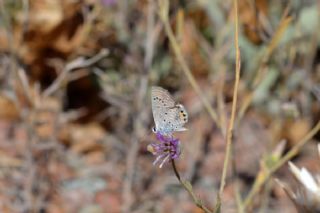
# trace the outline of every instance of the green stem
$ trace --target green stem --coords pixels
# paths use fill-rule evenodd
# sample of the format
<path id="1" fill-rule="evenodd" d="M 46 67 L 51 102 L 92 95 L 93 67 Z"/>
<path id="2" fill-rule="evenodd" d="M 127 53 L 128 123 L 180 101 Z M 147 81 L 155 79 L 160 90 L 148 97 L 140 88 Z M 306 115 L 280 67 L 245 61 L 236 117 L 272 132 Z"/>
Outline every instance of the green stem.
<path id="1" fill-rule="evenodd" d="M 192 198 L 194 203 L 201 209 L 206 213 L 212 213 L 214 212 L 210 210 L 205 206 L 204 205 L 201 199 L 198 198 L 194 193 L 192 189 L 192 187 L 190 183 L 186 181 L 182 181 L 179 173 L 175 164 L 175 162 L 173 158 L 171 161 L 174 172 L 181 185 L 186 189 L 189 194 Z"/>

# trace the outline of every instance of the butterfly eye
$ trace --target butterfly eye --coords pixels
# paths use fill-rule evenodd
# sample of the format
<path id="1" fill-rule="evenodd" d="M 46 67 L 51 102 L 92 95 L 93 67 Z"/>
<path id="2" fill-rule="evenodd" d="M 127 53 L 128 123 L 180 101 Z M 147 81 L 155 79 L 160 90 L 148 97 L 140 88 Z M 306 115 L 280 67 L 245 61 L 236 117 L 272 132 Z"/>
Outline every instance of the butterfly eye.
<path id="1" fill-rule="evenodd" d="M 153 134 L 154 133 L 156 133 L 156 130 L 154 126 L 152 129 Z"/>

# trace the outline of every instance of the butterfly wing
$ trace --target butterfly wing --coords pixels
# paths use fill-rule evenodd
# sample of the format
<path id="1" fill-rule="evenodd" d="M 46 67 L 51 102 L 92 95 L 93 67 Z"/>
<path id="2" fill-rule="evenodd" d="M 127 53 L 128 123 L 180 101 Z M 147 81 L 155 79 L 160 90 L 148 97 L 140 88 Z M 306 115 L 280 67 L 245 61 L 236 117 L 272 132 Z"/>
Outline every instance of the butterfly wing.
<path id="1" fill-rule="evenodd" d="M 184 107 L 180 104 L 176 105 L 173 99 L 167 90 L 160 87 L 152 87 L 151 98 L 152 96 L 152 109 L 155 125 L 156 131 L 165 134 L 169 134 L 175 131 L 182 131 L 187 130 L 182 126 L 188 121 L 188 115 Z"/>
<path id="2" fill-rule="evenodd" d="M 173 108 L 168 109 L 166 120 L 166 126 L 169 132 L 177 131 L 183 131 L 187 130 L 187 129 L 183 127 L 188 121 L 188 114 L 185 109 L 183 105 L 179 104 L 178 104 Z"/>
<path id="3" fill-rule="evenodd" d="M 161 131 L 166 124 L 165 120 L 166 114 L 168 110 L 169 109 L 175 106 L 175 103 L 168 91 L 160 87 L 157 87 L 153 86 L 151 92 L 152 104 L 152 108 L 153 116 L 155 124 L 155 127 L 157 131 Z"/>

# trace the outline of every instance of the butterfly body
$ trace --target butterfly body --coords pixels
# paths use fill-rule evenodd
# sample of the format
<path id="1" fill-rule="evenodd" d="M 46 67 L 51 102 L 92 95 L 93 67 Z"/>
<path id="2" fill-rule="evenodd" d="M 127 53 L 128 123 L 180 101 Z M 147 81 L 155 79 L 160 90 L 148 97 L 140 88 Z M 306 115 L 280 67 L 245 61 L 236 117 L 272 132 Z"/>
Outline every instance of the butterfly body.
<path id="1" fill-rule="evenodd" d="M 186 111 L 184 106 L 180 104 L 176 104 L 171 96 L 168 91 L 160 87 L 153 86 L 151 91 L 152 105 L 152 109 L 155 125 L 153 129 L 154 132 L 157 132 L 163 135 L 170 135 L 176 131 L 183 131 L 188 130 L 182 126 L 187 123 L 188 119 L 188 114 Z"/>

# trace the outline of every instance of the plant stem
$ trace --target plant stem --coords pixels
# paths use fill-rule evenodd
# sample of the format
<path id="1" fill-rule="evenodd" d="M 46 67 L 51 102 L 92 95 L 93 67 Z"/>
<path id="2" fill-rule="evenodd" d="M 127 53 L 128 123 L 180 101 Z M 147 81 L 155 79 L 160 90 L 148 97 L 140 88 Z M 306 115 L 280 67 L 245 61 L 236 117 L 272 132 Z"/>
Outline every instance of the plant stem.
<path id="1" fill-rule="evenodd" d="M 171 160 L 171 161 L 174 172 L 181 185 L 186 189 L 189 194 L 192 198 L 194 203 L 201 209 L 206 213 L 212 213 L 214 212 L 210 210 L 205 206 L 204 206 L 203 202 L 195 195 L 192 189 L 192 187 L 190 183 L 185 181 L 182 181 L 179 173 L 176 167 L 174 159 Z"/>
<path id="2" fill-rule="evenodd" d="M 176 176 L 180 183 L 181 183 L 181 178 L 179 173 L 176 167 L 174 159 L 171 160 L 171 161 L 174 172 Z"/>
<path id="3" fill-rule="evenodd" d="M 226 138 L 226 151 L 221 179 L 219 194 L 219 195 L 221 199 L 222 195 L 224 189 L 227 172 L 228 167 L 230 158 L 231 151 L 232 141 L 234 126 L 235 117 L 236 113 L 237 101 L 238 91 L 240 76 L 240 71 L 241 63 L 239 46 L 238 37 L 238 4 L 237 0 L 233 0 L 234 5 L 235 31 L 234 37 L 236 54 L 235 65 L 236 63 L 235 72 L 235 78 L 233 94 L 233 98 L 231 115 L 228 127 Z"/>

